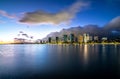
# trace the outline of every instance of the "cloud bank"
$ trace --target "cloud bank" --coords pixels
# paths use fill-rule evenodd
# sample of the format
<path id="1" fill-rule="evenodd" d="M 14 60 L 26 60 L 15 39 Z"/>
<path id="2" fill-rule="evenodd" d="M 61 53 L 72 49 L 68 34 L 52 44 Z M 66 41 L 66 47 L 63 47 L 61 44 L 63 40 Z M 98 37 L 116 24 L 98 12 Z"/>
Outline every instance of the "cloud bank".
<path id="1" fill-rule="evenodd" d="M 70 35 L 72 33 L 76 35 L 74 36 L 84 35 L 82 34 L 87 33 L 93 36 L 106 37 L 107 36 L 109 38 L 113 39 L 118 37 L 119 35 L 120 37 L 120 16 L 118 16 L 113 19 L 106 25 L 102 27 L 101 27 L 97 25 L 91 25 L 93 24 L 82 26 L 84 27 L 80 26 L 76 27 L 72 27 L 68 29 L 64 29 L 59 32 L 53 32 L 49 34 L 44 38 L 42 39 L 46 40 L 50 37 L 54 38 L 57 37 L 57 36 L 62 38 L 64 34 Z"/>
<path id="2" fill-rule="evenodd" d="M 107 25 L 104 26 L 104 29 L 112 31 L 113 30 L 120 31 L 120 16 L 118 16 L 116 17 L 110 21 Z"/>
<path id="3" fill-rule="evenodd" d="M 79 1 L 75 3 L 68 8 L 64 10 L 60 11 L 56 13 L 49 13 L 44 11 L 40 11 L 39 9 L 39 11 L 29 12 L 24 13 L 23 17 L 19 20 L 19 22 L 27 24 L 56 24 L 54 25 L 62 23 L 67 23 L 75 17 L 77 13 L 81 11 L 83 9 L 89 6 L 89 5 L 88 1 L 87 3 L 85 2 L 81 2 Z"/>

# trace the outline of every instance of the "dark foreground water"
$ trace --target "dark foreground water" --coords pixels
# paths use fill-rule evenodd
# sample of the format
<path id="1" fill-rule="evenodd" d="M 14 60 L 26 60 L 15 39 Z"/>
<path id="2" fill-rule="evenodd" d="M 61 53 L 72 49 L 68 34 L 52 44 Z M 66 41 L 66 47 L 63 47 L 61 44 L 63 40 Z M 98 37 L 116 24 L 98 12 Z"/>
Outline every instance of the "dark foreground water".
<path id="1" fill-rule="evenodd" d="M 32 44 L 34 45 L 28 44 L 30 45 L 0 45 L 0 79 L 41 79 L 46 78 L 50 79 L 54 78 L 56 79 L 60 78 L 65 79 L 86 79 L 84 78 L 92 79 L 94 78 L 99 79 L 97 78 L 102 79 L 106 78 L 107 79 L 111 78 L 116 79 L 120 79 L 120 45 L 38 45 Z"/>

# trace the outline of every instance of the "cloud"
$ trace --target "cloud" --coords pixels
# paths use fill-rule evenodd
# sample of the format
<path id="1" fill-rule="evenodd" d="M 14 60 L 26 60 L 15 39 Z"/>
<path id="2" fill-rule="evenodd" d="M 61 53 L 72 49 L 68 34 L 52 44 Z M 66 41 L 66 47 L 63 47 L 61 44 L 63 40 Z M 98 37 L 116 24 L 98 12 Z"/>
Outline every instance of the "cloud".
<path id="1" fill-rule="evenodd" d="M 118 16 L 116 17 L 109 22 L 106 26 L 103 27 L 107 30 L 114 31 L 112 30 L 120 31 L 120 16 Z"/>
<path id="2" fill-rule="evenodd" d="M 5 16 L 3 17 L 11 18 L 12 19 L 17 17 L 13 14 L 10 14 L 3 10 L 0 10 L 0 15 Z"/>
<path id="3" fill-rule="evenodd" d="M 90 6 L 89 5 L 89 3 L 87 2 L 81 2 L 79 1 L 75 3 L 68 8 L 63 10 L 56 13 L 51 13 L 43 11 L 38 10 L 40 11 L 28 12 L 24 13 L 23 17 L 19 20 L 19 22 L 27 24 L 56 24 L 54 25 L 62 23 L 67 23 L 73 19 L 76 15 L 76 14 L 86 7 Z"/>
<path id="4" fill-rule="evenodd" d="M 34 37 L 30 35 L 27 35 L 29 34 L 22 32 L 24 31 L 19 31 L 19 34 L 17 34 L 18 39 L 19 38 L 23 37 L 21 38 L 33 39 Z"/>
<path id="5" fill-rule="evenodd" d="M 106 37 L 106 36 L 111 39 L 115 38 L 119 36 L 120 36 L 120 16 L 118 16 L 114 18 L 104 26 L 102 27 L 101 27 L 97 25 L 91 25 L 93 24 L 82 26 L 73 27 L 66 29 L 64 29 L 59 32 L 53 32 L 49 34 L 44 38 L 42 39 L 44 40 L 48 40 L 49 37 L 52 37 L 54 40 L 57 35 L 57 37 L 61 37 L 62 38 L 64 34 L 70 35 L 72 33 L 76 35 L 74 36 L 84 35 L 82 34 L 87 33 L 91 35 L 92 36 Z"/>

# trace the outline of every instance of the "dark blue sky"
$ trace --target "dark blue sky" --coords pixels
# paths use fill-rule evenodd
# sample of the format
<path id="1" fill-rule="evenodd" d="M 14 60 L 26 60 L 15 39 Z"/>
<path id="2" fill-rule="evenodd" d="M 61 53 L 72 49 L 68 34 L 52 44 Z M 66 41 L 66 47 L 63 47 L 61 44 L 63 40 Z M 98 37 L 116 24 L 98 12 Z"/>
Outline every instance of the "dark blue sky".
<path id="1" fill-rule="evenodd" d="M 19 31 L 24 31 L 24 32 L 34 36 L 36 38 L 41 38 L 45 37 L 48 33 L 55 31 L 59 31 L 64 28 L 67 28 L 79 26 L 79 25 L 82 26 L 90 24 L 95 24 L 100 26 L 101 27 L 108 23 L 110 21 L 114 18 L 118 16 L 120 16 L 120 0 L 0 0 L 0 30 L 1 28 L 0 35 L 0 39 L 3 40 L 7 39 L 8 37 L 12 39 L 13 38 L 17 36 L 17 33 L 19 33 Z M 29 26 L 31 27 L 26 27 Z M 86 5 L 83 5 L 84 4 Z M 71 11 L 72 10 L 74 11 Z"/>

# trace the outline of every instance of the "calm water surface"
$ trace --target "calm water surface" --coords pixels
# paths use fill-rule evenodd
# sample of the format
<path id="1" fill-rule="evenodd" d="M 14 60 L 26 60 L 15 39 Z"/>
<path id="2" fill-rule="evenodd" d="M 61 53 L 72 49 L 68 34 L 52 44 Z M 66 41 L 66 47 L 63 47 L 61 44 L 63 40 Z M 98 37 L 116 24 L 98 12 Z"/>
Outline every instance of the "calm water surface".
<path id="1" fill-rule="evenodd" d="M 54 77 L 55 78 L 59 76 L 59 78 L 71 78 L 75 79 L 75 77 L 79 79 L 88 78 L 97 78 L 95 79 L 102 78 L 107 78 L 105 79 L 111 78 L 116 79 L 120 79 L 120 45 L 50 45 L 44 44 L 46 45 L 26 44 L 28 45 L 23 44 L 25 45 L 0 45 L 0 79 L 25 79 L 36 78 L 34 79 L 41 78 L 47 78 L 49 79 Z"/>

